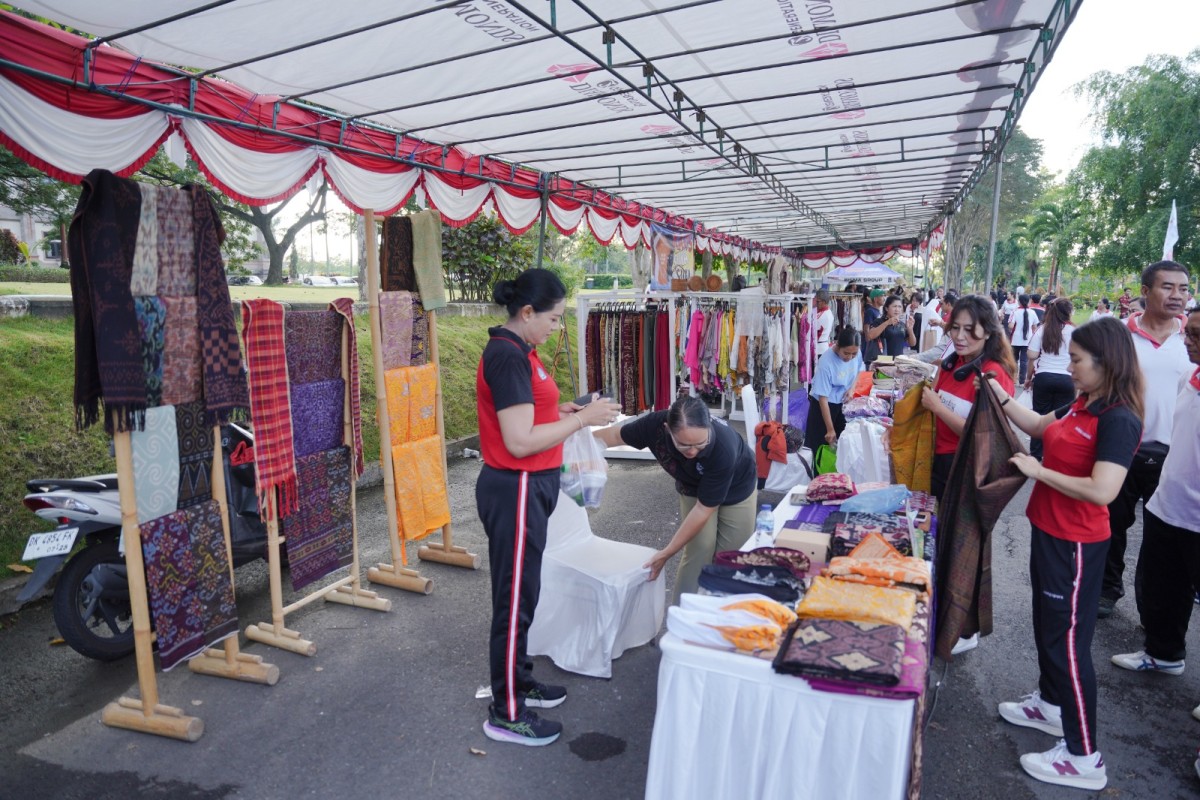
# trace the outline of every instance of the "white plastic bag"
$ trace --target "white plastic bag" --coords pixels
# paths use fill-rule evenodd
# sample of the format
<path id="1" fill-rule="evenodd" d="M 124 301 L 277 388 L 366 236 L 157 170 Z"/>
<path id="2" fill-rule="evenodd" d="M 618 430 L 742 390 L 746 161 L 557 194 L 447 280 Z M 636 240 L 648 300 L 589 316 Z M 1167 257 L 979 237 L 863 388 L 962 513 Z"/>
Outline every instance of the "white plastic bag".
<path id="1" fill-rule="evenodd" d="M 604 456 L 604 448 L 593 435 L 590 428 L 583 428 L 566 439 L 563 444 L 563 462 L 561 470 L 560 487 L 562 491 L 573 499 L 579 506 L 595 508 L 600 506 L 607 477 L 607 463 Z"/>
<path id="2" fill-rule="evenodd" d="M 1033 394 L 1032 390 L 1024 390 L 1016 400 L 1017 404 L 1027 409 L 1032 410 L 1033 408 Z"/>

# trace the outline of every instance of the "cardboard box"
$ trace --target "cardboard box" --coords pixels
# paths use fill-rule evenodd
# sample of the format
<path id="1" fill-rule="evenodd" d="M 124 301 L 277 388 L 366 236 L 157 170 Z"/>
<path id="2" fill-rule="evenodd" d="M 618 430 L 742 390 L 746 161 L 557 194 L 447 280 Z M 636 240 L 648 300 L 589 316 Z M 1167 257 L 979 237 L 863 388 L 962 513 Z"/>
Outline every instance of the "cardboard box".
<path id="1" fill-rule="evenodd" d="M 809 558 L 811 562 L 828 562 L 831 534 L 817 531 L 792 529 L 786 527 L 779 532 L 775 542 L 775 547 L 788 548 L 804 552 Z"/>

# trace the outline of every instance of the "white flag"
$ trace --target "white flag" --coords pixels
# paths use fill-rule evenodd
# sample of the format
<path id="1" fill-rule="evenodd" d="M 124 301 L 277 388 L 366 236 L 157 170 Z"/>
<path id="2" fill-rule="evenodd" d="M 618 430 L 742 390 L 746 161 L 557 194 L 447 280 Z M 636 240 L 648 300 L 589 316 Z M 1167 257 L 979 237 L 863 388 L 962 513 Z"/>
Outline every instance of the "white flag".
<path id="1" fill-rule="evenodd" d="M 1163 247 L 1163 260 L 1174 260 L 1173 255 L 1173 249 L 1178 240 L 1178 229 L 1176 205 L 1173 199 L 1170 216 Z"/>

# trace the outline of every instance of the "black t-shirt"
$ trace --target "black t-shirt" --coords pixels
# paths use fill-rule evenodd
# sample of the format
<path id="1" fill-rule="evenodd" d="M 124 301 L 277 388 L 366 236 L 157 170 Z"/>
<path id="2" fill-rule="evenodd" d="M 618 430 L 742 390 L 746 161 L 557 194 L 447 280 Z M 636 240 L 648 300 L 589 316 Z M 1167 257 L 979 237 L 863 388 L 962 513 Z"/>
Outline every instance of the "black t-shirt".
<path id="1" fill-rule="evenodd" d="M 907 331 L 904 323 L 900 322 L 885 329 L 881 335 L 880 340 L 883 344 L 882 353 L 889 356 L 899 356 L 904 354 L 907 343 Z"/>
<path id="2" fill-rule="evenodd" d="M 754 456 L 746 441 L 722 420 L 712 419 L 708 444 L 695 459 L 688 459 L 676 448 L 665 426 L 667 411 L 660 411 L 647 414 L 624 425 L 620 430 L 623 443 L 635 448 L 648 448 L 662 467 L 676 480 L 677 491 L 682 495 L 695 497 L 703 506 L 714 507 L 736 504 L 748 498 L 755 489 L 757 482 Z"/>
<path id="3" fill-rule="evenodd" d="M 865 364 L 870 364 L 881 354 L 881 339 L 869 340 L 869 333 L 871 329 L 879 325 L 882 319 L 882 311 L 869 303 L 864 310 L 864 327 L 863 338 L 865 346 L 863 348 L 863 359 Z"/>

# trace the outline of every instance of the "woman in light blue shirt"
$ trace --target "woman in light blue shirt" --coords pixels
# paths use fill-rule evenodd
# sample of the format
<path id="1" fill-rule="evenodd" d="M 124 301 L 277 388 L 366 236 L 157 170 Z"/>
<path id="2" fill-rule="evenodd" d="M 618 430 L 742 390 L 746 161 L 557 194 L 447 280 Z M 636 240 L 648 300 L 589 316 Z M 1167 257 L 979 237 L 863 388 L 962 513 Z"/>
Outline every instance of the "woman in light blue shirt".
<path id="1" fill-rule="evenodd" d="M 814 452 L 822 444 L 834 445 L 846 424 L 841 405 L 851 390 L 858 375 L 865 367 L 860 351 L 861 339 L 860 333 L 852 328 L 844 328 L 839 333 L 833 346 L 818 359 L 810 394 L 809 410 L 805 434 L 805 446 Z"/>

